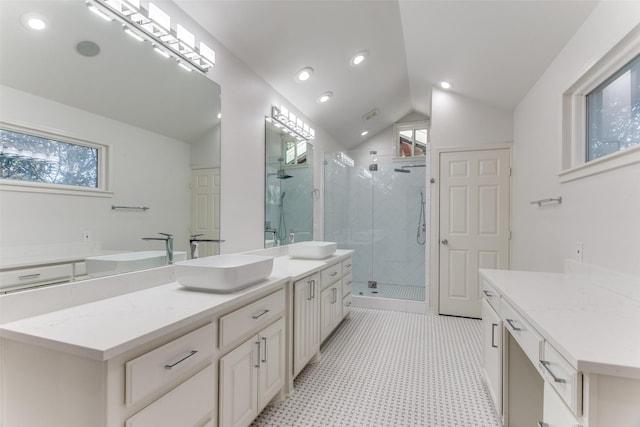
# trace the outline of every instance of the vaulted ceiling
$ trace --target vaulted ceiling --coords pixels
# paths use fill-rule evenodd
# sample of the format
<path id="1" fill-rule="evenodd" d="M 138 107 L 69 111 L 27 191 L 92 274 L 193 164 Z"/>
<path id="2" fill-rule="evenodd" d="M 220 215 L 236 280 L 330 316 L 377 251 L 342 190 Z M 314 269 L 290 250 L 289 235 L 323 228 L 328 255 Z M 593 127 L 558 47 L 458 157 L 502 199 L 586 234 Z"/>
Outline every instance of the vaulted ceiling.
<path id="1" fill-rule="evenodd" d="M 349 147 L 361 143 L 360 131 L 367 129 L 370 137 L 413 111 L 430 116 L 431 88 L 443 80 L 453 83 L 453 92 L 505 110 L 513 110 L 594 8 L 597 2 L 578 0 L 517 0 L 495 1 L 410 0 L 242 0 L 224 0 L 208 1 L 174 0 L 180 7 L 315 123 L 325 129 L 338 141 Z M 365 50 L 368 54 L 366 61 L 359 67 L 350 66 L 350 59 L 356 52 Z M 295 79 L 296 72 L 305 67 L 313 67 L 314 73 L 308 81 L 300 82 Z M 325 104 L 318 103 L 319 95 L 328 91 L 333 92 L 333 98 Z M 362 116 L 374 109 L 379 110 L 376 119 L 365 122 Z"/>

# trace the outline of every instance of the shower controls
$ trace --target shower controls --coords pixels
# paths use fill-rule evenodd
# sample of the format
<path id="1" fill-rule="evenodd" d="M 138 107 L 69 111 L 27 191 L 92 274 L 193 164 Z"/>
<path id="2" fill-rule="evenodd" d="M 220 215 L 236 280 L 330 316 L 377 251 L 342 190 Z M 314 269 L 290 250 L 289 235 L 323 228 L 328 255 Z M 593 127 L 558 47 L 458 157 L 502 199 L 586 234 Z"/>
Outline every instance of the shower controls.
<path id="1" fill-rule="evenodd" d="M 377 281 L 368 281 L 368 288 L 377 288 Z"/>

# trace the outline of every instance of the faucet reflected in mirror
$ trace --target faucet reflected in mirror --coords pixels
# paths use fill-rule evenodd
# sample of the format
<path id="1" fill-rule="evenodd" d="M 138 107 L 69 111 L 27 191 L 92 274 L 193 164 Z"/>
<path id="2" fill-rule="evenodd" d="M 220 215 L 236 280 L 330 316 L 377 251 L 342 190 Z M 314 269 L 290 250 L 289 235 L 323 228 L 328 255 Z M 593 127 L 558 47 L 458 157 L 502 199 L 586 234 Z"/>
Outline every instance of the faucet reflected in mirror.
<path id="1" fill-rule="evenodd" d="M 160 240 L 165 241 L 167 264 L 173 264 L 174 260 L 173 243 L 173 235 L 166 233 L 157 233 L 166 237 L 143 237 L 142 240 L 150 241 L 153 240 Z"/>
<path id="2" fill-rule="evenodd" d="M 207 242 L 212 242 L 220 244 L 226 241 L 222 239 L 200 239 L 199 237 L 204 235 L 202 234 L 191 235 L 190 242 L 189 240 L 191 252 L 191 259 L 195 259 L 199 257 L 199 247 L 200 243 Z"/>

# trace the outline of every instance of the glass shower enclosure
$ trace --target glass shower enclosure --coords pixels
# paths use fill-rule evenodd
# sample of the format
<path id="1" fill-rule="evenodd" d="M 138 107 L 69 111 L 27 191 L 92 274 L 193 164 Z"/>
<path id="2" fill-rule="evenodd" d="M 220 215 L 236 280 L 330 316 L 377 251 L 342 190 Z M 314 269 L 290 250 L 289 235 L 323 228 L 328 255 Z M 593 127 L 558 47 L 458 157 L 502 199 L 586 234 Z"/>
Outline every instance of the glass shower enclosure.
<path id="1" fill-rule="evenodd" d="M 421 301 L 425 301 L 426 291 L 426 276 L 425 259 L 428 254 L 429 224 L 429 189 L 426 184 L 429 165 L 428 158 L 415 159 L 411 162 L 401 162 L 396 159 L 376 156 L 354 161 L 345 152 L 327 153 L 324 161 L 325 203 L 325 241 L 337 241 L 339 249 L 353 249 L 353 295 L 357 296 Z"/>

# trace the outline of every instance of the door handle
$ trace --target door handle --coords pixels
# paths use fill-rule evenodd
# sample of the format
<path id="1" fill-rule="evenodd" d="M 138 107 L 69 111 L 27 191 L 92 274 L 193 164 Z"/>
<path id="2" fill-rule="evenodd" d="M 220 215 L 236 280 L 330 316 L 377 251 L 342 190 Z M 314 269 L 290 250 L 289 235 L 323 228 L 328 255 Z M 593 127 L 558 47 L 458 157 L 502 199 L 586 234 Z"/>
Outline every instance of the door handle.
<path id="1" fill-rule="evenodd" d="M 442 240 L 441 239 L 441 243 L 444 245 L 448 245 L 448 243 L 449 243 L 447 239 L 446 238 Z"/>

